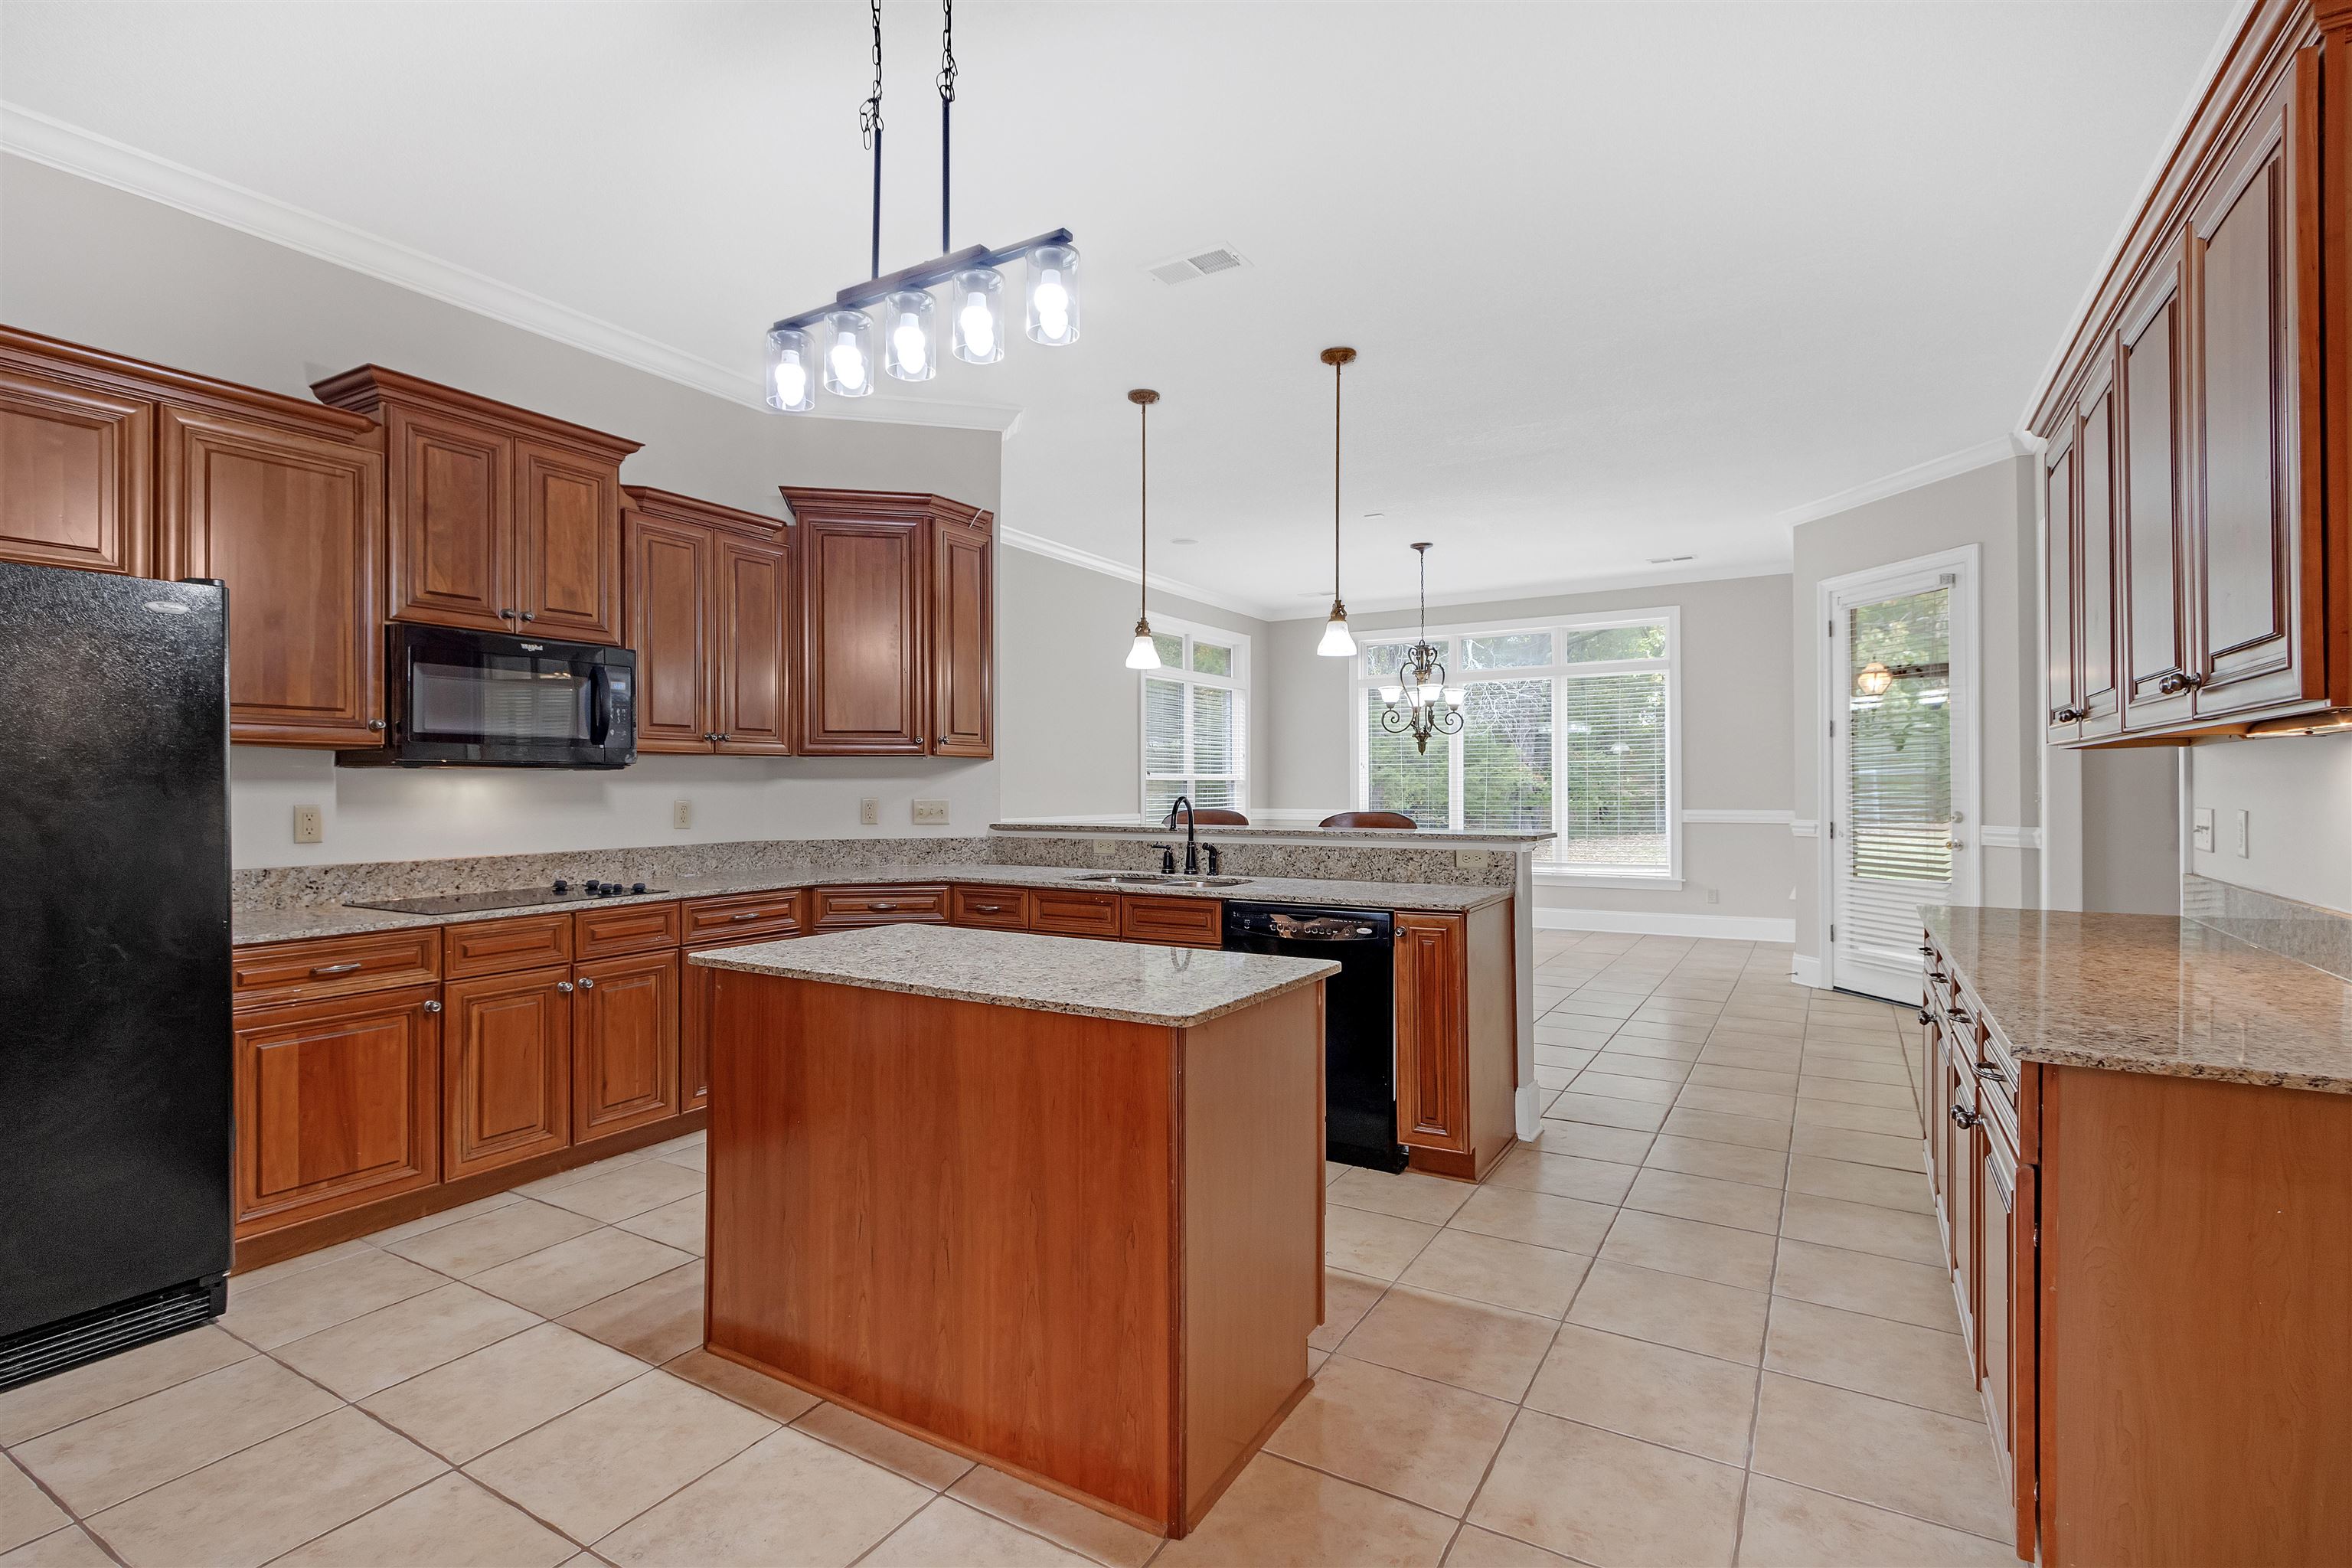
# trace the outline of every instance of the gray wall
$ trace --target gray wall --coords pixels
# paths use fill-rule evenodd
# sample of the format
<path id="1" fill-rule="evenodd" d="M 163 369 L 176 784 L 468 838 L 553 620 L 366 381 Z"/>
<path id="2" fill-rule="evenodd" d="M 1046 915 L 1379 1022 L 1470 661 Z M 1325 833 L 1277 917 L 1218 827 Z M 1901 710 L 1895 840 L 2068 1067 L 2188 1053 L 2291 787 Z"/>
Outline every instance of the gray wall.
<path id="1" fill-rule="evenodd" d="M 2189 851 L 2189 868 L 2205 877 L 2352 913 L 2352 734 L 2214 742 L 2187 752 L 2191 805 L 2215 811 L 2215 846 L 2210 852 Z M 2239 853 L 2235 814 L 2248 812 L 2246 853 Z"/>

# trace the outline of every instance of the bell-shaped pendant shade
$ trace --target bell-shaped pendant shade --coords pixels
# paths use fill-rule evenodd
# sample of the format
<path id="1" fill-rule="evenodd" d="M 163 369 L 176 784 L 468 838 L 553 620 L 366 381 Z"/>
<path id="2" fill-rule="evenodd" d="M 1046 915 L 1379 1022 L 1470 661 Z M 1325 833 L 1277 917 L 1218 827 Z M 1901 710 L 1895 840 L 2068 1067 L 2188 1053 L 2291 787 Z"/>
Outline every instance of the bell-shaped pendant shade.
<path id="1" fill-rule="evenodd" d="M 1126 667 L 1131 669 L 1144 670 L 1162 668 L 1162 661 L 1159 653 L 1156 641 L 1147 621 L 1139 621 L 1134 640 L 1125 660 Z"/>
<path id="2" fill-rule="evenodd" d="M 1318 654 L 1323 657 L 1351 658 L 1357 653 L 1357 647 L 1349 626 L 1344 606 L 1336 602 L 1317 649 Z"/>

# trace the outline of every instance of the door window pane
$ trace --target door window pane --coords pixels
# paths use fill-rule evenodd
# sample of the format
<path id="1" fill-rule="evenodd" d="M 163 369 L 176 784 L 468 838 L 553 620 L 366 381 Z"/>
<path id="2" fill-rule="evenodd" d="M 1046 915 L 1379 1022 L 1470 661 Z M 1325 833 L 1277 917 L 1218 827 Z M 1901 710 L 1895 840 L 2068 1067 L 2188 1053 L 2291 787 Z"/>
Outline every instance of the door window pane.
<path id="1" fill-rule="evenodd" d="M 1425 753 L 1417 752 L 1410 735 L 1388 732 L 1381 722 L 1384 708 L 1375 690 L 1364 693 L 1364 711 L 1367 727 L 1367 782 L 1365 809 L 1402 812 L 1423 825 L 1444 826 L 1450 819 L 1450 746 L 1442 739 L 1433 741 Z"/>
<path id="2" fill-rule="evenodd" d="M 1851 876 L 1864 879 L 1943 883 L 1951 879 L 1951 726 L 1949 713 L 1949 588 L 1939 588 L 1849 609 L 1849 816 L 1846 851 Z M 1887 689 L 1875 695 L 1854 684 L 1873 663 L 1887 671 Z"/>

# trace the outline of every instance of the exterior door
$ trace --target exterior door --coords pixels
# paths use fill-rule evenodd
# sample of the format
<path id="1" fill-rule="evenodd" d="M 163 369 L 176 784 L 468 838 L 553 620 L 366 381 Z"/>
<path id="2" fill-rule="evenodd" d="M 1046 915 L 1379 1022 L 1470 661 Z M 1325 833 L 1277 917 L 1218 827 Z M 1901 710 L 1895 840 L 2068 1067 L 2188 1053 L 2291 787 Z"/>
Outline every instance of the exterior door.
<path id="1" fill-rule="evenodd" d="M 1398 1138 L 1406 1145 L 1457 1152 L 1468 1150 L 1466 943 L 1462 916 L 1398 913 L 1394 919 L 1395 1051 Z"/>
<path id="2" fill-rule="evenodd" d="M 551 968 L 449 983 L 446 989 L 448 1024 L 443 1050 L 447 1082 L 446 1179 L 454 1180 L 566 1147 L 572 1142 L 571 1088 L 573 1026 L 572 984 L 567 969 Z"/>
<path id="3" fill-rule="evenodd" d="M 515 584 L 509 603 L 516 610 L 517 629 L 579 642 L 616 645 L 621 641 L 621 535 L 617 471 L 613 464 L 578 456 L 561 447 L 524 440 L 516 445 Z"/>
<path id="4" fill-rule="evenodd" d="M 383 458 L 372 449 L 167 406 L 162 417 L 163 573 L 172 577 L 213 577 L 228 583 L 231 733 L 236 741 L 354 748 L 381 743 L 383 645 L 379 567 L 383 545 Z"/>
<path id="5" fill-rule="evenodd" d="M 992 544 L 987 530 L 942 518 L 934 521 L 931 567 L 931 752 L 940 755 L 986 757 L 992 754 Z"/>
<path id="6" fill-rule="evenodd" d="M 712 715 L 711 673 L 718 648 L 711 623 L 713 535 L 708 528 L 651 517 L 632 510 L 627 518 L 628 643 L 636 652 L 637 742 L 640 752 L 709 752 L 717 726 Z"/>
<path id="7" fill-rule="evenodd" d="M 1825 584 L 1831 635 L 1824 702 L 1829 713 L 1830 809 L 1823 841 L 1831 912 L 1824 968 L 1827 984 L 1911 1005 L 1923 994 L 1919 906 L 1969 900 L 1975 867 L 1961 830 L 1973 816 L 1974 552 L 1962 551 L 1950 557 Z"/>
<path id="8" fill-rule="evenodd" d="M 511 438 L 485 427 L 394 405 L 387 411 L 391 546 L 388 555 L 388 602 L 392 619 L 496 631 L 512 628 L 511 562 L 514 449 Z"/>
<path id="9" fill-rule="evenodd" d="M 2118 339 L 2119 451 L 2117 455 L 2119 548 L 2118 604 L 2123 727 L 2126 731 L 2173 723 L 2189 717 L 2193 658 L 2188 645 L 2188 604 L 2193 600 L 2180 441 L 2183 378 L 2181 261 L 2176 247 L 2126 316 Z"/>
<path id="10" fill-rule="evenodd" d="M 0 559 L 141 576 L 152 573 L 151 468 L 155 406 L 147 401 L 87 389 L 25 369 L 0 370 Z"/>
<path id="11" fill-rule="evenodd" d="M 715 721 L 721 752 L 786 755 L 791 749 L 787 651 L 791 559 L 787 545 L 746 540 L 716 532 L 713 590 Z"/>
<path id="12" fill-rule="evenodd" d="M 677 1114 L 678 1089 L 678 953 L 674 950 L 577 964 L 574 969 L 576 1017 L 573 1080 L 573 1142 L 584 1142 Z"/>
<path id="13" fill-rule="evenodd" d="M 426 985 L 272 1008 L 239 1016 L 235 1028 L 236 1233 L 247 1236 L 434 1184 L 441 1178 L 438 1131 L 440 1005 Z"/>
<path id="14" fill-rule="evenodd" d="M 815 519 L 801 523 L 803 599 L 800 751 L 810 753 L 921 753 L 926 752 L 922 524 L 918 519 L 866 521 Z"/>

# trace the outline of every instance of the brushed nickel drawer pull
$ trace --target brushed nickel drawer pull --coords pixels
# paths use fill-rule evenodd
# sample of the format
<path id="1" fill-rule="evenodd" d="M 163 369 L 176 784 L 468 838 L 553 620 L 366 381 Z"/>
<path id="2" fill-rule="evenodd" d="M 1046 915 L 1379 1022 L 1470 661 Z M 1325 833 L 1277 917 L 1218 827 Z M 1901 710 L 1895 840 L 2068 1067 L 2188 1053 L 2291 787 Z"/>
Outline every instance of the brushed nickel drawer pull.
<path id="1" fill-rule="evenodd" d="M 971 907 L 978 912 L 1003 912 L 1003 905 L 992 903 L 987 904 L 974 903 Z"/>
<path id="2" fill-rule="evenodd" d="M 364 966 L 363 962 L 350 962 L 341 963 L 315 966 L 310 972 L 313 977 L 323 977 L 361 971 Z"/>
<path id="3" fill-rule="evenodd" d="M 752 921 L 762 918 L 762 911 L 754 910 L 736 912 L 730 915 L 730 921 L 738 922 Z"/>

